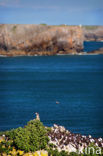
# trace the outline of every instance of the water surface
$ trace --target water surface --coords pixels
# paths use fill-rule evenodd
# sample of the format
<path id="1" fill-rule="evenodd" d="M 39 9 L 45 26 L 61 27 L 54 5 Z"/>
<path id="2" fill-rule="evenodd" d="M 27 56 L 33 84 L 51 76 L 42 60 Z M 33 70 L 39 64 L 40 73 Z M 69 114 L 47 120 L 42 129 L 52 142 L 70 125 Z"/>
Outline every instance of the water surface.
<path id="1" fill-rule="evenodd" d="M 20 126 L 25 126 L 26 122 L 35 117 L 34 112 L 39 112 L 41 120 L 44 124 L 51 127 L 54 123 L 65 126 L 68 129 L 75 133 L 90 134 L 96 137 L 103 136 L 103 55 L 95 55 L 90 56 L 86 55 L 87 56 L 52 56 L 24 57 L 4 58 L 0 58 L 0 130 L 6 130 Z M 56 100 L 60 102 L 60 104 L 56 104 Z"/>
<path id="2" fill-rule="evenodd" d="M 103 42 L 99 42 L 98 40 L 98 42 L 94 41 L 85 41 L 84 44 L 84 50 L 85 52 L 89 52 L 100 49 L 101 48 L 103 48 Z"/>

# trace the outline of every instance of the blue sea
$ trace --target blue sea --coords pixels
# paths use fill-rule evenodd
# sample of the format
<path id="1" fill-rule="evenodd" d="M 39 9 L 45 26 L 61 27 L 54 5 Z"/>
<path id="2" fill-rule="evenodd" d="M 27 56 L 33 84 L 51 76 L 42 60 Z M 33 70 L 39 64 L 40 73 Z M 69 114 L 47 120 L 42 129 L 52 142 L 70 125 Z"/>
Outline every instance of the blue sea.
<path id="1" fill-rule="evenodd" d="M 89 42 L 85 41 L 84 44 L 84 51 L 86 52 L 90 52 L 96 50 L 100 48 L 103 48 L 103 42 L 99 42 L 91 41 L 92 42 L 88 41 Z"/>
<path id="2" fill-rule="evenodd" d="M 84 135 L 88 135 L 90 134 L 95 137 L 103 137 L 103 55 L 96 55 L 74 56 L 67 56 L 43 56 L 17 57 L 0 57 L 0 131 L 7 130 L 21 126 L 23 126 L 30 120 L 35 118 L 35 112 L 39 112 L 41 120 L 46 126 L 51 126 L 55 123 L 59 125 L 65 126 L 66 128 L 74 133 L 80 133 Z M 59 104 L 56 104 L 56 101 L 59 101 Z"/>

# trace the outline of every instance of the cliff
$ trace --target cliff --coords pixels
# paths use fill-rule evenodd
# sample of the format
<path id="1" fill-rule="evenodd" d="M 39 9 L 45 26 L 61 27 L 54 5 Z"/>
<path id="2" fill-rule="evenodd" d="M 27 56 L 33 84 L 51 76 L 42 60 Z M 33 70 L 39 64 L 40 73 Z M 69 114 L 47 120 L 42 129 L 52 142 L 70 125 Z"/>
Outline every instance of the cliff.
<path id="1" fill-rule="evenodd" d="M 83 31 L 85 40 L 88 41 L 103 41 L 103 26 L 83 26 Z"/>
<path id="2" fill-rule="evenodd" d="M 0 54 L 3 55 L 13 56 L 16 55 L 51 55 L 60 54 L 77 53 L 82 51 L 83 49 L 83 45 L 84 35 L 80 26 L 57 26 L 37 25 L 29 25 L 9 24 L 1 24 L 0 27 Z"/>

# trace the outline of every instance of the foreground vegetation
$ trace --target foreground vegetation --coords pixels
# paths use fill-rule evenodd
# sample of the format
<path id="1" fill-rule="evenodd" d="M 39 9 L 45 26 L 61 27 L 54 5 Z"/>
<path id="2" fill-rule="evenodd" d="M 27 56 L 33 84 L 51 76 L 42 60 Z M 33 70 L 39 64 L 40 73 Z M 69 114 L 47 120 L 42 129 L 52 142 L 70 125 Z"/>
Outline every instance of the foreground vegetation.
<path id="1" fill-rule="evenodd" d="M 56 149 L 54 149 L 54 145 L 49 143 L 49 141 L 48 134 L 50 130 L 51 132 L 51 128 L 48 128 L 43 125 L 39 120 L 30 120 L 24 128 L 21 127 L 16 129 L 14 129 L 9 131 L 3 132 L 0 133 L 0 156 L 18 156 L 22 155 L 27 156 L 40 156 L 38 155 L 45 156 L 79 156 L 79 154 L 72 152 L 73 153 L 68 154 L 68 153 L 64 151 L 58 152 L 58 150 Z M 91 156 L 93 155 L 92 152 L 88 155 L 89 154 L 80 154 L 82 156 Z M 95 154 L 94 156 L 96 156 Z"/>

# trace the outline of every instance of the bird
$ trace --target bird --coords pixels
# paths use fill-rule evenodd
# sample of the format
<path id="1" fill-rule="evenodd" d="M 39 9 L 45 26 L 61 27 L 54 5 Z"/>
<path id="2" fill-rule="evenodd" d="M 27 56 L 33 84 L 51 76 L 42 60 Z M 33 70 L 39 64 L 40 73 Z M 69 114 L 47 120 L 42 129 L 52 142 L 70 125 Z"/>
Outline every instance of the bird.
<path id="1" fill-rule="evenodd" d="M 36 116 L 36 120 L 39 120 L 40 121 L 39 113 L 36 112 L 35 114 Z"/>
<path id="2" fill-rule="evenodd" d="M 61 102 L 57 101 L 56 100 L 56 104 L 59 104 Z"/>

